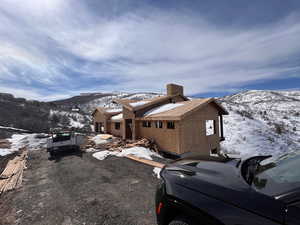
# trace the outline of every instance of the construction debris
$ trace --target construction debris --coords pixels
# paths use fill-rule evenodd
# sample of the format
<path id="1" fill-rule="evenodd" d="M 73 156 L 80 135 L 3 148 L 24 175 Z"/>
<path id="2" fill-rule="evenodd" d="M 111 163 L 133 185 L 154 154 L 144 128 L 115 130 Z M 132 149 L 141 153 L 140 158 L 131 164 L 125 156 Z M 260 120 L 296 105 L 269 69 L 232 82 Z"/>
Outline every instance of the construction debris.
<path id="1" fill-rule="evenodd" d="M 26 167 L 26 161 L 28 153 L 28 151 L 24 148 L 20 150 L 21 154 L 17 156 L 13 159 L 9 161 L 0 176 L 0 194 L 7 191 L 13 190 L 13 189 L 21 187 L 23 176 L 23 171 Z"/>
<path id="2" fill-rule="evenodd" d="M 122 151 L 123 148 L 139 147 L 143 147 L 148 148 L 156 152 L 159 152 L 159 148 L 153 140 L 144 138 L 135 141 L 131 140 L 124 140 L 120 138 L 111 136 L 112 135 L 104 135 L 100 137 L 102 138 L 107 138 L 104 140 L 109 140 L 106 142 L 101 144 L 97 144 L 93 141 L 93 137 L 92 136 L 88 137 L 84 147 L 86 149 L 92 148 L 101 150 L 106 149 L 112 151 Z"/>

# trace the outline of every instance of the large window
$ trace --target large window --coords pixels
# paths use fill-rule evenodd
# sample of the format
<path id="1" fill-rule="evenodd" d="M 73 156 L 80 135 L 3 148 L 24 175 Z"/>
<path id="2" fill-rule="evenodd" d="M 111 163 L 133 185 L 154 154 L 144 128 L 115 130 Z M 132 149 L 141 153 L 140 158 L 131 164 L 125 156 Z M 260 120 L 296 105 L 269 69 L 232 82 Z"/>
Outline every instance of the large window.
<path id="1" fill-rule="evenodd" d="M 170 129 L 175 129 L 175 122 L 173 121 L 168 121 L 167 124 L 167 128 Z"/>
<path id="2" fill-rule="evenodd" d="M 115 129 L 118 130 L 120 129 L 120 122 L 115 122 Z"/>
<path id="3" fill-rule="evenodd" d="M 213 120 L 206 120 L 206 136 L 212 135 L 216 133 L 215 125 L 215 121 Z"/>
<path id="4" fill-rule="evenodd" d="M 151 127 L 151 121 L 143 121 L 142 126 L 145 127 Z"/>
<path id="5" fill-rule="evenodd" d="M 155 121 L 155 127 L 158 128 L 163 128 L 163 122 L 161 121 Z"/>

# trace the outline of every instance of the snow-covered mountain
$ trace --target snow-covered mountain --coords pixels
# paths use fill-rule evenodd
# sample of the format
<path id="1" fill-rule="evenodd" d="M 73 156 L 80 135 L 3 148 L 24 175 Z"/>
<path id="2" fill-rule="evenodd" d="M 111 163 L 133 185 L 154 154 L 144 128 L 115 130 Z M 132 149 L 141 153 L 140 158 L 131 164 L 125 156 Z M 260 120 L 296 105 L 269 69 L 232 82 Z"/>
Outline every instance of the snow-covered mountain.
<path id="1" fill-rule="evenodd" d="M 96 107 L 118 108 L 122 107 L 121 106 L 114 103 L 113 102 L 114 99 L 123 99 L 121 98 L 128 99 L 141 100 L 153 98 L 161 95 L 162 94 L 154 93 L 136 93 L 132 94 L 121 92 L 117 93 L 113 93 L 110 95 L 98 98 L 92 100 L 79 105 L 79 108 L 85 112 L 87 113 L 91 113 Z"/>
<path id="2" fill-rule="evenodd" d="M 229 153 L 239 153 L 243 155 L 266 154 L 277 155 L 285 152 L 296 151 L 300 150 L 300 91 L 260 91 L 252 90 L 224 97 L 219 99 L 220 103 L 229 111 L 229 115 L 224 117 L 224 134 L 226 139 L 222 144 L 222 151 Z M 75 128 L 81 130 L 89 130 L 91 123 L 91 112 L 98 106 L 116 108 L 121 107 L 113 103 L 113 99 L 120 98 L 126 98 L 140 100 L 152 98 L 161 95 L 154 93 L 131 93 L 87 94 L 49 103 L 33 102 L 27 101 L 23 99 L 14 99 L 10 96 L 0 98 L 0 106 L 5 106 L 7 110 L 0 110 L 0 122 L 4 120 L 0 126 L 7 126 L 29 130 L 32 129 L 24 123 L 27 121 L 30 125 L 36 123 L 36 127 L 43 127 L 42 132 L 46 132 L 44 129 L 56 126 Z M 80 109 L 78 112 L 71 111 L 74 106 Z"/>
<path id="3" fill-rule="evenodd" d="M 230 114 L 224 117 L 224 131 L 226 140 L 222 144 L 223 151 L 231 153 L 241 153 L 242 155 L 265 154 L 275 155 L 287 152 L 300 150 L 300 91 L 260 91 L 254 90 L 239 93 L 219 99 L 222 105 L 228 110 Z"/>

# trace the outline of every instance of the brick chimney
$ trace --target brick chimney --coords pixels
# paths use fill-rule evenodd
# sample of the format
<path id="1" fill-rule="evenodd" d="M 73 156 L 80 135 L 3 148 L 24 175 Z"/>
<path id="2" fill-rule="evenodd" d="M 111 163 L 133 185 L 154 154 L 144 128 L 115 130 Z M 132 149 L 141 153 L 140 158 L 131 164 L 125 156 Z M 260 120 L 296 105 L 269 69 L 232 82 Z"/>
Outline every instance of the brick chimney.
<path id="1" fill-rule="evenodd" d="M 179 94 L 183 96 L 183 86 L 178 85 L 174 84 L 167 84 L 167 95 L 170 96 L 175 95 L 179 95 Z"/>

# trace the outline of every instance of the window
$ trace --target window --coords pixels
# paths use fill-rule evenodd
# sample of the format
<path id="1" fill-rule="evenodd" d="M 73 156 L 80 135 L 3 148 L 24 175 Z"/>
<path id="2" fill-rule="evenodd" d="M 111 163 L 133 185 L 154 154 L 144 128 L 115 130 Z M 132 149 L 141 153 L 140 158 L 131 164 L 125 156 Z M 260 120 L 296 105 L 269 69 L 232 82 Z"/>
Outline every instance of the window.
<path id="1" fill-rule="evenodd" d="M 155 121 L 155 127 L 158 128 L 162 128 L 163 126 L 163 122 L 161 121 Z"/>
<path id="2" fill-rule="evenodd" d="M 168 121 L 167 124 L 167 128 L 170 129 L 175 129 L 175 122 L 173 121 Z"/>
<path id="3" fill-rule="evenodd" d="M 118 130 L 120 129 L 120 122 L 115 122 L 115 129 Z"/>
<path id="4" fill-rule="evenodd" d="M 151 127 L 151 121 L 143 121 L 142 126 L 145 127 Z"/>
<path id="5" fill-rule="evenodd" d="M 206 136 L 212 135 L 215 134 L 215 121 L 213 120 L 206 120 Z"/>

